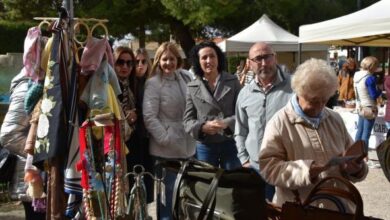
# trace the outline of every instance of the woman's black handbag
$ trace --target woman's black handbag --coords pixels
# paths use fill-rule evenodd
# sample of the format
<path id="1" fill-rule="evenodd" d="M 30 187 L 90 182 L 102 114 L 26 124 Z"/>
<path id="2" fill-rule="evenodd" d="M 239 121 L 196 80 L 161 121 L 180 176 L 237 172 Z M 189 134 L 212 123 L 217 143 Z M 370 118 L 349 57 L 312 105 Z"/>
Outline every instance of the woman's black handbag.
<path id="1" fill-rule="evenodd" d="M 196 160 L 189 160 L 184 162 L 176 161 L 167 162 L 164 166 L 169 169 L 179 172 L 178 173 L 174 188 L 172 206 L 173 218 L 177 220 L 194 219 L 202 220 L 205 219 L 220 219 L 227 220 L 234 219 L 257 220 L 266 219 L 265 182 L 255 170 L 247 168 L 242 168 L 229 171 L 214 167 L 212 165 Z"/>

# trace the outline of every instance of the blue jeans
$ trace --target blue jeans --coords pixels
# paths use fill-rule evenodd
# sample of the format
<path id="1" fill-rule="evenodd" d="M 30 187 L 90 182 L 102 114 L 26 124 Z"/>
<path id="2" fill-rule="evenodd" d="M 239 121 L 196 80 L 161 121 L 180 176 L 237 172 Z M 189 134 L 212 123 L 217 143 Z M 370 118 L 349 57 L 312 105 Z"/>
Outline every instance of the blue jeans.
<path id="1" fill-rule="evenodd" d="M 172 202 L 174 185 L 177 175 L 176 173 L 166 170 L 165 169 L 166 173 L 165 177 L 163 181 L 163 182 L 165 186 L 165 192 L 161 192 L 166 194 L 165 195 L 165 205 L 161 203 L 161 195 L 157 195 L 157 218 L 160 220 L 168 220 L 172 219 Z M 157 165 L 156 167 L 155 165 L 155 173 L 156 177 L 160 178 L 161 176 L 162 171 L 162 167 Z M 161 161 L 165 159 L 154 157 L 154 158 L 157 164 L 160 160 Z"/>
<path id="2" fill-rule="evenodd" d="M 365 149 L 368 153 L 368 148 L 369 140 L 373 126 L 375 122 L 375 118 L 373 119 L 367 119 L 361 116 L 359 116 L 358 123 L 358 127 L 357 132 L 355 137 L 355 141 L 359 140 L 363 140 L 365 143 Z"/>
<path id="3" fill-rule="evenodd" d="M 228 140 L 221 143 L 215 143 L 203 144 L 198 142 L 196 146 L 196 159 L 207 162 L 216 167 L 220 167 L 226 170 L 230 170 L 241 167 L 241 163 L 237 156 L 237 149 L 234 140 Z"/>

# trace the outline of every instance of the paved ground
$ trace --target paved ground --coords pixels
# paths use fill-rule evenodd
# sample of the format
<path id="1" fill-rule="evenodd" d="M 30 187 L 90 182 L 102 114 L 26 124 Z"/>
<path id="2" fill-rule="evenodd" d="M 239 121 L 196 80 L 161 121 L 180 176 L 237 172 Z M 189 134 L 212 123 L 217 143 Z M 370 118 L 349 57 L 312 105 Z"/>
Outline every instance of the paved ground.
<path id="1" fill-rule="evenodd" d="M 362 182 L 356 184 L 356 186 L 359 190 L 362 196 L 364 203 L 364 212 L 366 216 L 372 216 L 386 220 L 390 220 L 390 183 L 385 177 L 381 169 L 370 169 L 367 178 Z M 24 213 L 22 205 L 14 202 L 15 203 L 0 204 L 0 220 L 20 220 L 24 219 Z M 149 214 L 156 220 L 155 203 L 149 205 Z M 369 158 L 377 159 L 374 153 L 370 152 Z"/>
<path id="2" fill-rule="evenodd" d="M 373 216 L 379 218 L 385 219 L 386 220 L 390 220 L 390 182 L 386 178 L 382 170 L 383 169 L 369 169 L 368 175 L 364 181 L 355 184 L 360 192 L 363 199 L 364 207 L 364 214 L 367 216 Z M 377 156 L 375 151 L 369 151 L 369 158 L 377 162 Z"/>

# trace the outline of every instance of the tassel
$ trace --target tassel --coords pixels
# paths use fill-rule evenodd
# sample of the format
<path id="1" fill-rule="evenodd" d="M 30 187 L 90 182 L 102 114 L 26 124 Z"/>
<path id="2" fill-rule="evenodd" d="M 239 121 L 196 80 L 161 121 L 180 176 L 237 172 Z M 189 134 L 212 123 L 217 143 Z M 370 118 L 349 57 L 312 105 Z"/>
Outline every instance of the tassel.
<path id="1" fill-rule="evenodd" d="M 85 189 L 83 189 L 83 201 L 85 212 L 85 216 L 87 220 L 90 220 L 93 214 L 91 209 L 90 208 L 89 194 L 87 190 Z"/>

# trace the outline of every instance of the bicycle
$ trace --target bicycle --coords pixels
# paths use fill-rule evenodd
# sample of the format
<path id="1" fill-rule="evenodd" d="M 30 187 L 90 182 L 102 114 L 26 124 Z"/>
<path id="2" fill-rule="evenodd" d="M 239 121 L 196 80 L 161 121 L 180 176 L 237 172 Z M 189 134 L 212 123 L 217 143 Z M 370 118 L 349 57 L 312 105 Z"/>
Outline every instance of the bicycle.
<path id="1" fill-rule="evenodd" d="M 127 206 L 126 214 L 130 219 L 135 220 L 145 220 L 149 219 L 147 208 L 146 193 L 146 188 L 143 179 L 145 175 L 149 175 L 153 180 L 157 182 L 159 188 L 165 176 L 165 171 L 161 178 L 156 178 L 153 174 L 149 172 L 145 172 L 145 168 L 141 165 L 135 165 L 132 172 L 126 173 L 124 177 L 126 179 L 130 175 L 132 175 L 134 179 L 134 184 L 130 191 L 129 199 Z"/>

